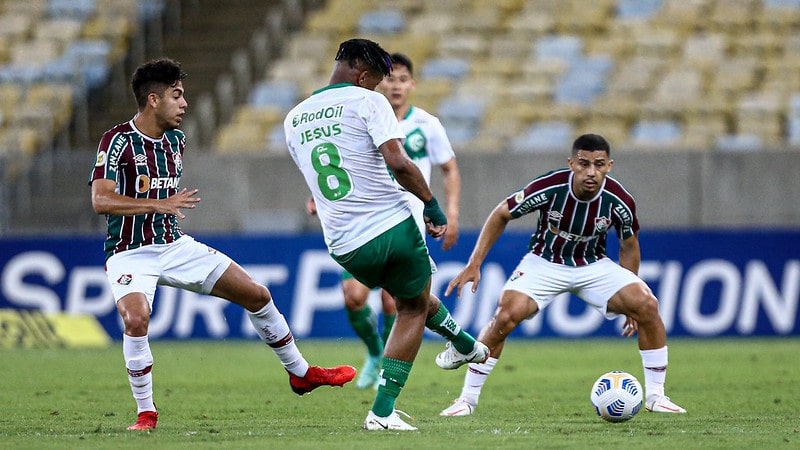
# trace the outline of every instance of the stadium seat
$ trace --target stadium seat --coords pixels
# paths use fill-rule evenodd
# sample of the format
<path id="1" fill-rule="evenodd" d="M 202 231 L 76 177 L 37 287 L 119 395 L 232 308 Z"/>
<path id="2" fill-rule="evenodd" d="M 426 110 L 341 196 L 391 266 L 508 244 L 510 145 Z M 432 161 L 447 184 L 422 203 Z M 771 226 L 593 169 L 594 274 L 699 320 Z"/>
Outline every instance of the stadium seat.
<path id="1" fill-rule="evenodd" d="M 287 81 L 277 81 L 273 82 L 267 81 L 261 81 L 256 84 L 254 88 L 250 93 L 248 103 L 254 106 L 275 106 L 287 110 L 291 109 L 297 102 L 299 98 L 299 94 L 297 86 L 293 82 Z"/>
<path id="2" fill-rule="evenodd" d="M 102 86 L 108 78 L 110 73 L 109 58 L 111 50 L 111 44 L 104 40 L 99 40 L 79 39 L 69 44 L 62 56 L 65 60 L 73 63 L 81 72 L 87 89 L 92 89 Z"/>
<path id="3" fill-rule="evenodd" d="M 673 147 L 680 143 L 682 132 L 681 127 L 676 121 L 662 120 L 639 120 L 632 128 L 630 132 L 629 145 L 641 148 L 653 148 L 651 149 Z"/>
<path id="4" fill-rule="evenodd" d="M 563 121 L 547 121 L 533 124 L 520 135 L 512 139 L 509 144 L 510 151 L 516 153 L 534 152 L 538 153 L 547 152 L 563 152 L 565 148 L 569 147 L 575 136 L 574 128 L 569 122 Z"/>
<path id="5" fill-rule="evenodd" d="M 533 55 L 536 60 L 560 60 L 569 64 L 574 61 L 583 58 L 583 42 L 578 36 L 570 35 L 549 35 L 541 38 L 534 43 Z"/>
<path id="6" fill-rule="evenodd" d="M 68 18 L 84 20 L 96 12 L 96 0 L 48 0 L 48 4 L 47 8 L 49 16 L 55 18 Z"/>
<path id="7" fill-rule="evenodd" d="M 715 140 L 715 149 L 724 152 L 752 152 L 762 150 L 763 142 L 759 136 L 752 134 L 730 134 L 726 135 L 720 136 Z"/>
<path id="8" fill-rule="evenodd" d="M 616 7 L 616 15 L 618 19 L 627 20 L 648 20 L 652 18 L 662 6 L 662 0 L 620 0 Z"/>
<path id="9" fill-rule="evenodd" d="M 406 27 L 405 17 L 402 11 L 394 9 L 382 9 L 363 13 L 359 19 L 358 24 L 358 30 L 360 34 L 365 35 L 375 34 L 379 35 L 400 33 L 404 31 Z"/>
<path id="10" fill-rule="evenodd" d="M 446 78 L 455 80 L 459 80 L 465 77 L 468 73 L 470 69 L 470 64 L 466 59 L 443 57 L 441 58 L 433 58 L 426 61 L 422 66 L 420 72 L 420 77 L 424 79 L 431 78 Z"/>

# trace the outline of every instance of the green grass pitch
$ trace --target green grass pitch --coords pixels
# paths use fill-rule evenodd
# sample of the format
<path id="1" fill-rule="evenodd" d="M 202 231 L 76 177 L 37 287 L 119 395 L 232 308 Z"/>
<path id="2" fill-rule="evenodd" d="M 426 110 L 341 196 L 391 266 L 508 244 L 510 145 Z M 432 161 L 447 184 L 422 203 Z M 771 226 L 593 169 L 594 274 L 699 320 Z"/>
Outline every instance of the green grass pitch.
<path id="1" fill-rule="evenodd" d="M 414 416 L 419 432 L 365 432 L 360 428 L 374 398 L 374 390 L 358 391 L 351 383 L 342 388 L 320 388 L 300 398 L 290 391 L 287 377 L 273 353 L 258 341 L 153 341 L 155 399 L 161 412 L 157 430 L 150 432 L 128 432 L 124 428 L 135 420 L 135 405 L 128 385 L 119 343 L 103 350 L 0 350 L 0 448 L 108 449 L 175 448 L 387 449 L 624 448 L 800 448 L 800 338 L 671 339 L 667 393 L 689 412 L 683 416 L 641 412 L 629 422 L 614 425 L 600 420 L 589 403 L 589 390 L 596 377 L 609 370 L 626 370 L 642 380 L 642 368 L 634 340 L 616 339 L 581 340 L 511 340 L 487 384 L 475 415 L 461 418 L 439 417 L 437 413 L 459 394 L 465 368 L 444 372 L 433 364 L 434 355 L 443 348 L 443 341 L 426 339 L 396 407 Z M 365 349 L 354 340 L 298 340 L 300 348 L 313 365 L 351 364 L 360 367 Z"/>

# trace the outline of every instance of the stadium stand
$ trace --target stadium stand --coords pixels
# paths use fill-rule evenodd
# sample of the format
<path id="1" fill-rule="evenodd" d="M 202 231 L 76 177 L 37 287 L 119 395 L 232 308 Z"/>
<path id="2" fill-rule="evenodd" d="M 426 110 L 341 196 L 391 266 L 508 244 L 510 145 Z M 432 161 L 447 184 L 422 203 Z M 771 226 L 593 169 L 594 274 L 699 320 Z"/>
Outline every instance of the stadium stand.
<path id="1" fill-rule="evenodd" d="M 677 150 L 712 150 L 718 147 L 717 137 L 731 135 L 757 135 L 762 149 L 777 148 L 798 141 L 788 113 L 788 97 L 800 90 L 800 2 L 793 0 L 528 0 L 508 0 L 490 3 L 474 0 L 374 2 L 333 0 L 310 16 L 307 24 L 288 42 L 288 48 L 255 86 L 279 80 L 292 82 L 288 89 L 300 98 L 326 83 L 332 46 L 348 37 L 359 35 L 377 40 L 392 51 L 404 51 L 417 61 L 419 86 L 414 103 L 445 117 L 452 102 L 479 99 L 483 105 L 481 116 L 469 119 L 476 128 L 469 132 L 461 125 L 450 125 L 459 151 L 484 152 L 488 145 L 518 149 L 517 144 L 528 139 L 532 125 L 568 122 L 576 132 L 602 126 L 623 150 L 634 150 L 652 136 L 649 147 Z M 274 122 L 262 122 L 263 135 L 270 135 Z"/>
<path id="2" fill-rule="evenodd" d="M 295 102 L 328 83 L 332 56 L 338 43 L 355 35 L 375 39 L 390 51 L 403 51 L 415 61 L 419 81 L 413 102 L 441 117 L 459 154 L 495 154 L 550 151 L 562 147 L 567 133 L 602 132 L 620 152 L 663 150 L 669 152 L 766 151 L 800 146 L 800 0 L 393 0 L 283 0 L 267 2 L 260 0 L 0 0 L 0 162 L 4 197 L 26 167 L 20 156 L 47 158 L 45 148 L 93 148 L 101 132 L 131 116 L 131 101 L 127 86 L 132 68 L 146 58 L 168 54 L 181 60 L 191 79 L 190 111 L 182 127 L 193 140 L 193 147 L 223 155 L 286 154 L 280 126 L 284 115 Z"/>

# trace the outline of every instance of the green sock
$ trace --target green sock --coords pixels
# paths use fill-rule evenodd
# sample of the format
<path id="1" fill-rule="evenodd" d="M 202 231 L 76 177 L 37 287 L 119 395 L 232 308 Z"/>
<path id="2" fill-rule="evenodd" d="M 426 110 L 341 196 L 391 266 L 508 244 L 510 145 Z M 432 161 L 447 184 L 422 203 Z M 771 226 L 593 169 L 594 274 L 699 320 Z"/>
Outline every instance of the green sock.
<path id="1" fill-rule="evenodd" d="M 380 417 L 386 417 L 393 413 L 396 399 L 405 384 L 411 370 L 413 363 L 384 357 L 381 362 L 382 369 L 380 374 L 378 391 L 372 409 L 373 413 Z"/>
<path id="2" fill-rule="evenodd" d="M 369 305 L 357 311 L 347 311 L 349 322 L 356 333 L 367 346 L 368 352 L 371 356 L 378 356 L 382 355 L 383 349 L 383 341 L 378 333 L 377 318 L 371 309 Z"/>
<path id="3" fill-rule="evenodd" d="M 388 339 L 389 335 L 396 317 L 396 314 L 383 314 L 384 323 L 384 327 L 382 335 L 384 346 Z"/>
<path id="4" fill-rule="evenodd" d="M 475 340 L 471 335 L 466 332 L 456 323 L 443 303 L 440 303 L 440 309 L 430 318 L 426 322 L 426 327 L 436 333 L 444 337 L 451 342 L 458 352 L 465 354 L 472 352 L 474 346 Z"/>

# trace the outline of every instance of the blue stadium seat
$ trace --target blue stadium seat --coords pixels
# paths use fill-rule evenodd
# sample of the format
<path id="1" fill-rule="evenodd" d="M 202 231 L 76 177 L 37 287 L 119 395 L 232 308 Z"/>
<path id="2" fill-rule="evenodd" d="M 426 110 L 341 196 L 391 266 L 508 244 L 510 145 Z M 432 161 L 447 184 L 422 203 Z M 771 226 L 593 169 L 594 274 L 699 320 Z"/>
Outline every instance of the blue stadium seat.
<path id="1" fill-rule="evenodd" d="M 257 83 L 250 93 L 248 103 L 254 106 L 273 106 L 288 110 L 292 108 L 297 102 L 299 97 L 299 91 L 296 85 L 289 81 L 262 81 Z"/>
<path id="2" fill-rule="evenodd" d="M 468 74 L 470 69 L 470 65 L 468 61 L 460 58 L 444 57 L 440 58 L 433 58 L 426 61 L 420 71 L 421 78 L 445 78 L 455 80 L 460 80 Z"/>
<path id="3" fill-rule="evenodd" d="M 378 10 L 366 12 L 361 15 L 358 24 L 358 29 L 361 34 L 395 34 L 403 32 L 406 27 L 405 17 L 401 11 L 390 9 Z"/>
<path id="4" fill-rule="evenodd" d="M 538 60 L 547 59 L 556 59 L 565 61 L 570 63 L 583 58 L 583 42 L 579 37 L 572 35 L 550 35 L 542 37 L 534 44 L 533 53 L 534 58 Z"/>
<path id="5" fill-rule="evenodd" d="M 632 127 L 630 134 L 631 143 L 640 146 L 655 147 L 675 145 L 679 142 L 683 131 L 677 122 L 670 120 L 641 120 Z"/>
<path id="6" fill-rule="evenodd" d="M 483 116 L 485 105 L 483 101 L 478 99 L 455 97 L 447 97 L 440 104 L 437 113 L 443 125 L 447 131 L 448 137 L 453 145 L 459 145 L 476 136 L 479 130 Z"/>
<path id="7" fill-rule="evenodd" d="M 164 12 L 165 6 L 165 0 L 139 0 L 139 15 L 141 20 L 148 21 L 159 16 Z"/>
<path id="8" fill-rule="evenodd" d="M 629 19 L 646 20 L 652 18 L 662 6 L 662 0 L 620 0 L 616 8 L 617 17 L 623 19 Z"/>
<path id="9" fill-rule="evenodd" d="M 521 134 L 511 140 L 509 147 L 511 151 L 517 153 L 532 152 L 536 153 L 551 152 L 563 152 L 564 148 L 568 148 L 571 144 L 574 134 L 574 128 L 570 122 L 566 121 L 545 121 L 535 123 L 530 126 Z"/>
<path id="10" fill-rule="evenodd" d="M 40 65 L 13 63 L 11 64 L 7 64 L 0 67 L 0 82 L 5 83 L 15 83 L 27 85 L 44 80 L 44 68 Z"/>
<path id="11" fill-rule="evenodd" d="M 715 143 L 715 150 L 727 152 L 745 152 L 760 151 L 763 147 L 763 142 L 760 136 L 752 134 L 731 134 L 718 137 Z"/>
<path id="12" fill-rule="evenodd" d="M 800 146 L 800 117 L 788 117 L 787 120 L 787 135 L 786 137 L 789 144 L 793 146 Z"/>
<path id="13" fill-rule="evenodd" d="M 87 19 L 95 13 L 97 5 L 95 0 L 49 0 L 47 7 L 49 16 L 55 18 L 71 18 L 83 20 Z"/>
<path id="14" fill-rule="evenodd" d="M 575 103 L 588 106 L 600 94 L 605 92 L 608 73 L 612 70 L 614 63 L 610 57 L 602 56 L 596 56 L 589 58 L 584 58 L 573 61 L 567 70 L 558 81 L 555 89 L 554 100 L 558 103 Z"/>
<path id="15" fill-rule="evenodd" d="M 81 72 L 87 89 L 92 89 L 102 86 L 108 79 L 110 72 L 109 57 L 111 50 L 111 44 L 104 40 L 94 40 L 85 39 L 75 41 L 69 44 L 61 57 L 68 61 L 72 62 Z"/>
<path id="16" fill-rule="evenodd" d="M 764 8 L 795 8 L 800 9 L 800 0 L 764 0 Z"/>

